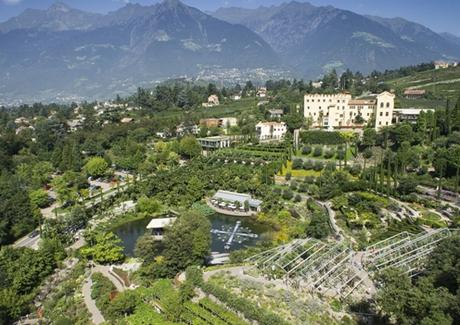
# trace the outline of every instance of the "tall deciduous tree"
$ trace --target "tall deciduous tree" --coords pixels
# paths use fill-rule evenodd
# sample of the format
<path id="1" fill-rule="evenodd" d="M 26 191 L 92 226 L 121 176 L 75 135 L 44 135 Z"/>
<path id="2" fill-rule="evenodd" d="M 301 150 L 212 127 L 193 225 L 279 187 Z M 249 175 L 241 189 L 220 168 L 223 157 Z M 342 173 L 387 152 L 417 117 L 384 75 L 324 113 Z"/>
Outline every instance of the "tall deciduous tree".
<path id="1" fill-rule="evenodd" d="M 123 249 L 120 245 L 121 241 L 114 233 L 110 232 L 106 233 L 98 232 L 95 232 L 87 234 L 87 241 L 88 245 L 81 250 L 82 254 L 87 257 L 93 259 L 96 263 L 107 264 L 119 262 L 124 259 Z"/>
<path id="2" fill-rule="evenodd" d="M 100 177 L 105 175 L 109 166 L 108 165 L 104 158 L 100 157 L 94 157 L 89 159 L 89 161 L 85 164 L 84 169 L 87 174 L 94 177 Z"/>
<path id="3" fill-rule="evenodd" d="M 181 153 L 190 158 L 192 158 L 198 156 L 201 152 L 201 147 L 195 137 L 191 136 L 185 136 L 180 142 L 180 147 Z"/>
<path id="4" fill-rule="evenodd" d="M 200 265 L 204 263 L 205 257 L 209 255 L 211 239 L 210 232 L 210 223 L 208 219 L 198 212 L 193 210 L 187 212 L 177 220 L 173 226 L 166 230 L 164 240 L 165 250 L 163 254 L 165 258 L 165 262 L 171 275 L 186 268 L 191 265 Z"/>

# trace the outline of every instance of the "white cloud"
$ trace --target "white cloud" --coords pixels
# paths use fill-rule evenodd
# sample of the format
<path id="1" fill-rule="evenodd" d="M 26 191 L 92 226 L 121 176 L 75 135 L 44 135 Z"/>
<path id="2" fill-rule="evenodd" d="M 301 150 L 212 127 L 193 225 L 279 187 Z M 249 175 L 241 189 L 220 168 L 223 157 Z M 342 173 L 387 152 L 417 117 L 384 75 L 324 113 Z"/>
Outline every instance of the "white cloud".
<path id="1" fill-rule="evenodd" d="M 0 0 L 4 3 L 8 5 L 15 5 L 21 2 L 23 0 Z"/>

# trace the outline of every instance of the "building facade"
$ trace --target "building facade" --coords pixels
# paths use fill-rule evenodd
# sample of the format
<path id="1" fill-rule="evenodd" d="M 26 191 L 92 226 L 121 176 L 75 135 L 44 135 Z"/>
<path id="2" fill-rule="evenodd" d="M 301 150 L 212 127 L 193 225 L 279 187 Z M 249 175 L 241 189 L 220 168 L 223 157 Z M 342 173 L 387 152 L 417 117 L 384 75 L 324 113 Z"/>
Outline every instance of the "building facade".
<path id="1" fill-rule="evenodd" d="M 233 117 L 225 117 L 223 118 L 212 118 L 200 119 L 199 124 L 200 122 L 200 126 L 204 126 L 208 128 L 215 127 L 223 128 L 227 128 L 232 127 L 237 125 L 237 118 Z"/>
<path id="2" fill-rule="evenodd" d="M 416 123 L 420 114 L 423 112 L 425 113 L 430 112 L 434 112 L 434 109 L 429 109 L 407 108 L 402 108 L 400 109 L 394 109 L 394 120 L 396 123 L 405 122 L 412 123 Z"/>
<path id="3" fill-rule="evenodd" d="M 256 126 L 256 132 L 259 139 L 260 140 L 279 140 L 283 138 L 287 131 L 286 123 L 282 122 L 259 122 Z"/>
<path id="4" fill-rule="evenodd" d="M 426 90 L 420 89 L 406 89 L 404 92 L 404 97 L 410 99 L 416 99 L 424 97 L 426 94 Z"/>
<path id="5" fill-rule="evenodd" d="M 197 139 L 201 146 L 203 150 L 214 150 L 223 148 L 227 148 L 231 146 L 231 138 L 228 136 L 215 136 L 211 137 L 201 138 Z"/>
<path id="6" fill-rule="evenodd" d="M 387 92 L 382 93 L 365 98 L 353 99 L 351 95 L 347 93 L 331 94 L 308 94 L 304 96 L 304 114 L 305 118 L 310 119 L 313 127 L 332 129 L 351 128 L 360 128 L 367 124 L 370 120 L 374 120 L 376 129 L 392 124 L 395 94 Z"/>

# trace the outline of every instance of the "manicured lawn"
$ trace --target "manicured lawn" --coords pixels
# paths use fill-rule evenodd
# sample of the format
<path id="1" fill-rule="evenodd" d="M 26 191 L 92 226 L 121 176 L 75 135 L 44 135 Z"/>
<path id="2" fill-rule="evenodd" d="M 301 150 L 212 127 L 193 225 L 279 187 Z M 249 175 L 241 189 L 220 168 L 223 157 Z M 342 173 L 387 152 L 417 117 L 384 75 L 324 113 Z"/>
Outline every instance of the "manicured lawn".
<path id="1" fill-rule="evenodd" d="M 278 175 L 283 176 L 285 176 L 287 172 L 291 173 L 291 176 L 294 177 L 302 177 L 311 176 L 318 177 L 320 176 L 320 172 L 312 170 L 302 170 L 304 169 L 298 170 L 293 170 L 292 167 L 292 161 L 288 161 L 287 164 L 287 168 L 283 167 L 281 171 Z"/>
<path id="2" fill-rule="evenodd" d="M 436 228 L 440 228 L 447 227 L 447 226 L 446 222 L 441 219 L 441 217 L 436 214 L 429 211 L 425 211 L 423 212 L 422 213 L 422 218 L 419 219 L 418 222 L 424 225 L 431 226 L 429 227 Z"/>

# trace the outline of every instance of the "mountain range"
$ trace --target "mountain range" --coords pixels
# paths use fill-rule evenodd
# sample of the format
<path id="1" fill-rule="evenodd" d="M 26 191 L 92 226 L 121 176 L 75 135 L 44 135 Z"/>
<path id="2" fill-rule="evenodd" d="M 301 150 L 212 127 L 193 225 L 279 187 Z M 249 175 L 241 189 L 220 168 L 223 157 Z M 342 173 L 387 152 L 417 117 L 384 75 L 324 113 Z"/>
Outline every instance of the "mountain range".
<path id="1" fill-rule="evenodd" d="M 315 78 L 333 68 L 341 71 L 347 68 L 365 73 L 440 59 L 453 60 L 460 58 L 460 38 L 450 34 L 439 34 L 421 25 L 399 18 L 392 19 L 362 15 L 329 6 L 319 7 L 294 1 L 275 6 L 254 9 L 222 8 L 209 14 L 188 6 L 177 0 L 167 0 L 149 7 L 131 3 L 116 11 L 104 15 L 85 12 L 73 8 L 58 2 L 45 10 L 28 9 L 18 16 L 0 24 L 0 97 L 3 101 L 26 100 L 79 100 L 123 94 L 133 90 L 140 85 L 150 85 L 157 81 L 172 77 L 193 76 L 218 69 L 288 69 L 294 77 Z"/>
<path id="2" fill-rule="evenodd" d="M 103 16 L 86 13 L 73 9 L 61 3 L 55 4 L 46 11 L 28 10 L 19 16 L 0 25 L 0 97 L 22 98 L 35 94 L 34 99 L 69 99 L 94 98 L 122 93 L 128 89 L 133 90 L 139 85 L 167 78 L 196 74 L 202 67 L 211 66 L 246 69 L 275 66 L 279 64 L 278 56 L 262 38 L 242 25 L 234 25 L 215 18 L 176 0 L 168 0 L 145 8 L 139 5 L 129 5 Z"/>
<path id="3" fill-rule="evenodd" d="M 241 24 L 254 31 L 266 40 L 279 55 L 283 63 L 290 66 L 292 70 L 307 76 L 316 76 L 332 68 L 340 70 L 348 68 L 352 70 L 367 73 L 373 70 L 381 70 L 441 59 L 452 60 L 460 58 L 460 46 L 454 38 L 438 34 L 423 26 L 400 18 L 391 19 L 359 15 L 350 11 L 340 9 L 329 6 L 317 7 L 308 3 L 292 1 L 278 6 L 262 7 L 255 9 L 231 8 L 222 8 L 211 14 L 217 18 L 236 24 Z"/>

